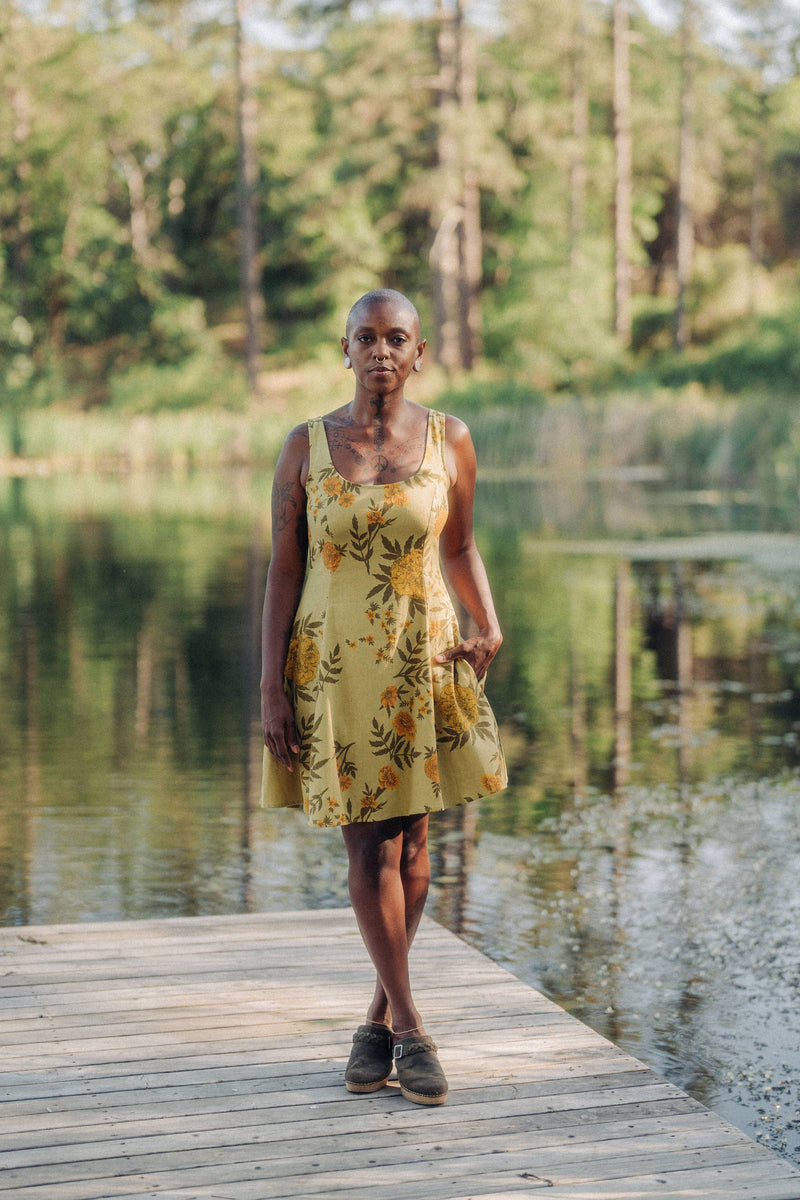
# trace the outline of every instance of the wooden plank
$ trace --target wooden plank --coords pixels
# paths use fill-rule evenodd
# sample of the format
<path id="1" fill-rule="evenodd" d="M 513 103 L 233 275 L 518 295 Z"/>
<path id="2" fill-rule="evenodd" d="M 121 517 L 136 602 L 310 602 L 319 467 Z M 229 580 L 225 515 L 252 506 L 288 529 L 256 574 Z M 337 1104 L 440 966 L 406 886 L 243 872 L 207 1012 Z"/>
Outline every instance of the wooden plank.
<path id="1" fill-rule="evenodd" d="M 369 1097 L 350 1096 L 341 1084 L 350 1036 L 371 990 L 372 972 L 349 909 L 0 930 L 3 982 L 0 1004 L 7 1033 L 0 1121 L 0 1193 L 33 1200 L 93 1200 L 157 1196 L 162 1200 L 272 1200 L 319 1197 L 334 1200 L 458 1200 L 494 1196 L 509 1200 L 541 1190 L 562 1200 L 668 1197 L 715 1197 L 728 1200 L 800 1200 L 800 1170 L 757 1145 L 455 937 L 425 920 L 414 948 L 413 965 L 419 1002 L 438 1041 L 452 1090 L 447 1105 L 433 1110 L 406 1103 L 395 1084 Z"/>
<path id="2" fill-rule="evenodd" d="M 103 1019 L 103 1036 L 98 1036 L 96 1022 L 74 1026 L 70 1020 L 60 1020 L 59 1051 L 73 1056 L 88 1051 L 95 1054 L 119 1048 L 121 1040 L 129 1053 L 151 1047 L 174 1045 L 178 1034 L 185 1046 L 198 1037 L 206 1046 L 209 1039 L 224 1040 L 226 1045 L 250 1039 L 241 1037 L 243 1028 L 258 1034 L 257 1044 L 263 1044 L 263 1032 L 268 1029 L 271 1038 L 292 1036 L 297 1027 L 296 1019 L 261 1011 L 233 1014 L 228 1010 L 213 1016 L 196 1014 L 178 1017 L 114 1023 Z M 6 1061 L 28 1060 L 41 1045 L 42 1019 L 23 1031 L 8 1031 L 4 1021 L 3 1052 Z M 504 1030 L 528 1032 L 530 1024 L 530 1013 L 499 1010 Z M 465 1034 L 486 1033 L 492 1029 L 491 1018 L 465 1018 L 460 1027 Z M 543 1032 L 549 1027 L 563 1027 L 558 1014 L 544 1013 L 539 1016 L 537 1024 Z M 321 1027 L 328 1024 L 323 1020 L 318 1021 Z"/>
<path id="3" fill-rule="evenodd" d="M 505 1114 L 516 1108 L 518 1113 L 521 1099 L 528 1115 L 533 1117 L 538 1113 L 566 1113 L 626 1103 L 631 1104 L 669 1098 L 657 1084 L 635 1089 L 635 1096 L 622 1100 L 622 1091 L 608 1088 L 599 1101 L 597 1093 L 569 1093 L 557 1097 L 515 1097 L 512 1104 L 502 1104 L 508 1097 L 492 1095 L 480 1105 L 470 1106 L 469 1118 L 476 1119 L 475 1109 L 494 1119 L 498 1112 Z M 43 1168 L 51 1162 L 61 1165 L 67 1162 L 82 1161 L 86 1158 L 86 1145 L 91 1143 L 93 1160 L 100 1165 L 104 1159 L 119 1155 L 119 1137 L 105 1140 L 91 1126 L 91 1138 L 76 1142 L 75 1137 L 62 1141 L 51 1136 L 34 1139 L 34 1145 L 16 1151 L 4 1145 L 4 1166 L 10 1170 L 35 1165 Z M 218 1114 L 226 1125 L 226 1146 L 230 1147 L 276 1140 L 270 1131 L 260 1128 L 253 1130 L 250 1124 L 242 1124 L 242 1114 L 229 1112 Z M 216 1147 L 219 1139 L 219 1121 L 206 1127 L 190 1129 L 185 1135 L 177 1135 L 171 1126 L 169 1150 L 201 1149 L 205 1146 Z M 130 1123 L 124 1137 L 126 1160 L 130 1161 L 137 1152 L 148 1154 L 160 1146 L 160 1136 L 149 1131 L 140 1133 L 140 1121 Z M 298 1103 L 306 1111 L 313 1107 L 317 1092 L 291 1094 L 286 1104 L 268 1109 L 274 1121 L 290 1124 L 297 1119 L 297 1113 L 291 1114 L 290 1109 Z M 436 1126 L 451 1125 L 458 1129 L 465 1118 L 464 1106 L 453 1119 L 456 1106 L 451 1104 L 447 1121 L 441 1118 Z M 335 1106 L 343 1117 L 352 1112 L 351 1102 L 335 1100 L 328 1104 L 329 1109 Z M 397 1089 L 393 1089 L 395 1107 L 405 1104 Z M 329 1122 L 335 1114 L 327 1111 L 325 1116 Z M 308 1124 L 314 1124 L 313 1115 Z"/>
<path id="4" fill-rule="evenodd" d="M 121 1106 L 113 1111 L 55 1111 L 40 1122 L 9 1121 L 3 1126 L 2 1141 L 4 1151 L 75 1144 L 86 1139 L 89 1132 L 94 1141 L 163 1132 L 165 1117 L 172 1135 L 219 1128 L 221 1114 L 236 1115 L 238 1127 L 261 1126 L 261 1141 L 286 1142 L 286 1148 L 302 1147 L 302 1143 L 289 1124 L 265 1123 L 266 1104 L 249 1104 L 249 1097 L 214 1097 L 199 1101 L 150 1106 L 144 1113 L 137 1105 Z M 530 1132 L 535 1125 L 536 1130 L 557 1129 L 562 1137 L 601 1137 L 601 1128 L 630 1130 L 632 1118 L 642 1127 L 658 1128 L 666 1122 L 675 1128 L 684 1125 L 698 1127 L 706 1119 L 705 1114 L 687 1113 L 673 1101 L 639 1101 L 579 1111 L 579 1123 L 565 1124 L 568 1119 L 562 1111 L 542 1112 L 534 1123 L 528 1110 L 513 1116 L 504 1106 L 487 1115 L 463 1114 L 458 1124 L 458 1136 L 464 1138 L 493 1134 Z M 362 1124 L 362 1118 L 355 1114 L 337 1120 L 337 1133 L 348 1132 L 348 1150 L 397 1143 L 399 1131 L 373 1121 Z M 441 1126 L 432 1129 L 418 1128 L 414 1134 L 417 1145 L 441 1138 Z"/>
<path id="5" fill-rule="evenodd" d="M 151 1111 L 162 1105 L 167 1116 L 174 1106 L 189 1105 L 193 1111 L 204 1104 L 226 1104 L 234 1109 L 242 1103 L 258 1104 L 262 1092 L 269 1094 L 280 1088 L 287 1077 L 285 1062 L 258 1071 L 251 1079 L 239 1070 L 162 1073 L 157 1081 L 149 1076 L 145 1083 L 135 1077 L 116 1077 L 100 1087 L 92 1080 L 61 1079 L 56 1082 L 45 1080 L 34 1086 L 4 1088 L 4 1099 L 13 1102 L 12 1116 L 0 1117 L 0 1130 L 10 1127 L 5 1122 L 18 1120 L 26 1122 L 38 1114 L 45 1125 L 50 1114 L 62 1112 L 82 1112 L 90 1105 L 111 1109 L 145 1103 Z M 573 1051 L 557 1071 L 548 1061 L 528 1073 L 532 1083 L 538 1077 L 544 1081 L 538 1085 L 553 1094 L 570 1087 L 579 1091 L 582 1087 L 625 1086 L 640 1081 L 644 1068 L 639 1071 L 619 1072 L 619 1063 L 601 1058 L 595 1061 L 588 1060 L 584 1050 L 575 1062 Z M 294 1079 L 309 1077 L 309 1086 L 322 1087 L 330 1084 L 329 1072 L 322 1073 L 316 1060 L 291 1065 Z M 47 1103 L 46 1117 L 42 1112 L 42 1101 Z"/>

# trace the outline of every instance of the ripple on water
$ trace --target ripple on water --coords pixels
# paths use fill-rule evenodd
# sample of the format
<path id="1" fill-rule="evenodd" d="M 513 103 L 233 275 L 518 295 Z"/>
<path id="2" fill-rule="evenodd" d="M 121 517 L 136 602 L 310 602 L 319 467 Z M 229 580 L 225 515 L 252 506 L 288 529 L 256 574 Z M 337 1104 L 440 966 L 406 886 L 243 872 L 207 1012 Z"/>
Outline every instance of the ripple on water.
<path id="1" fill-rule="evenodd" d="M 692 788 L 630 788 L 623 808 L 604 797 L 568 811 L 543 834 L 517 837 L 479 831 L 458 931 L 479 948 L 775 1151 L 800 1160 L 800 1006 L 796 1005 L 800 975 L 800 821 L 800 776 L 768 781 L 721 780 Z M 439 885 L 435 904 L 445 906 L 447 885 Z"/>

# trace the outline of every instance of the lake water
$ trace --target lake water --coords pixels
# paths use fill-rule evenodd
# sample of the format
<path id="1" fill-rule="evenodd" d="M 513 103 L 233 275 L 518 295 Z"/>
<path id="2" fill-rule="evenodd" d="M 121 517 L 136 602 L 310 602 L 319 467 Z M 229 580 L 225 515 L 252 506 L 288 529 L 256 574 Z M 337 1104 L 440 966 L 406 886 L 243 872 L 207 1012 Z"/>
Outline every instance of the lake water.
<path id="1" fill-rule="evenodd" d="M 797 508 L 769 506 L 744 496 L 678 495 L 653 484 L 488 480 L 478 487 L 479 538 L 507 638 L 487 684 L 502 730 L 512 778 L 507 793 L 432 821 L 435 875 L 428 913 L 770 1147 L 800 1162 L 800 938 L 800 543 Z M 259 811 L 258 628 L 267 555 L 269 479 L 245 473 L 169 480 L 148 477 L 0 480 L 0 920 L 9 925 L 346 905 L 346 861 L 338 833 L 311 829 L 297 813 Z"/>

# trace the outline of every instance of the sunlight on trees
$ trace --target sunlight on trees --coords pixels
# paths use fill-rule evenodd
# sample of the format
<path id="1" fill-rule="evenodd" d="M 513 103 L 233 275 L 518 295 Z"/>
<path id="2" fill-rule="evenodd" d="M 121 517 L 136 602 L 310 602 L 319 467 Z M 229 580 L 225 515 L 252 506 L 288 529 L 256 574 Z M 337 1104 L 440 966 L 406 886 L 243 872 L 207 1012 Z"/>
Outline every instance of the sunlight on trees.
<path id="1" fill-rule="evenodd" d="M 643 10 L 631 0 L 496 0 L 427 0 L 410 6 L 302 0 L 9 0 L 0 17 L 0 382 L 9 412 L 59 399 L 78 406 L 125 403 L 162 367 L 173 373 L 157 403 L 244 403 L 270 369 L 324 353 L 355 293 L 377 285 L 398 286 L 419 298 L 435 353 L 448 372 L 461 373 L 479 363 L 549 390 L 618 370 L 630 349 L 641 363 L 675 347 L 690 354 L 736 332 L 757 337 L 761 316 L 794 318 L 800 234 L 800 87 L 796 69 L 800 16 L 789 0 L 725 0 L 724 40 L 693 0 Z M 740 249 L 749 264 L 731 273 Z"/>

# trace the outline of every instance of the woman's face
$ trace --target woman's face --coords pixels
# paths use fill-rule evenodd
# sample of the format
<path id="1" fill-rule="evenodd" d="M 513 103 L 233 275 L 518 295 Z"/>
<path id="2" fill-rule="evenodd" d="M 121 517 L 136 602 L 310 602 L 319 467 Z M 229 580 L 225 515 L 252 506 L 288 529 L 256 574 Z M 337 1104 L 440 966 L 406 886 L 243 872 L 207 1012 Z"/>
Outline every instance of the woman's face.
<path id="1" fill-rule="evenodd" d="M 401 389 L 417 362 L 421 360 L 425 345 L 413 310 L 399 302 L 378 300 L 356 311 L 347 336 L 342 339 L 343 352 L 349 357 L 358 382 L 366 391 L 383 394 Z"/>

